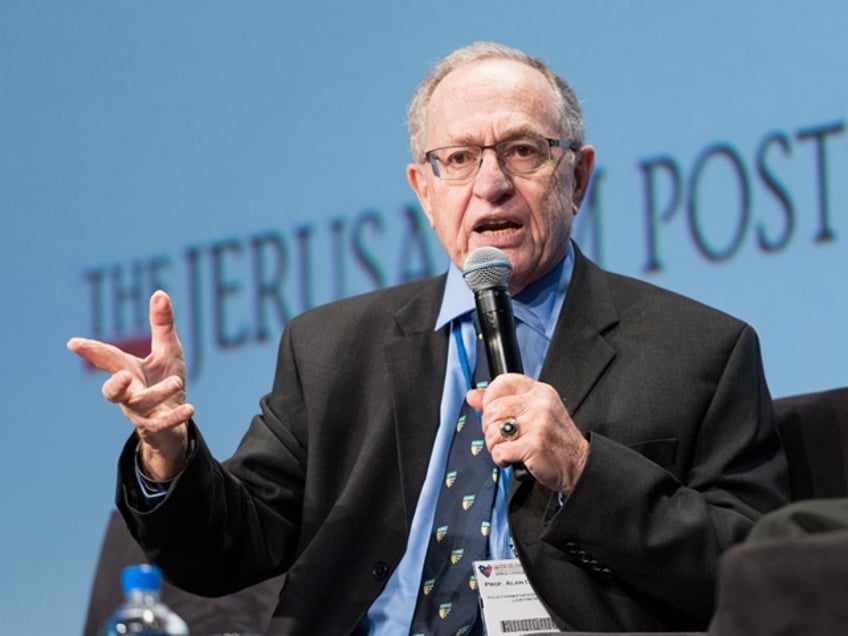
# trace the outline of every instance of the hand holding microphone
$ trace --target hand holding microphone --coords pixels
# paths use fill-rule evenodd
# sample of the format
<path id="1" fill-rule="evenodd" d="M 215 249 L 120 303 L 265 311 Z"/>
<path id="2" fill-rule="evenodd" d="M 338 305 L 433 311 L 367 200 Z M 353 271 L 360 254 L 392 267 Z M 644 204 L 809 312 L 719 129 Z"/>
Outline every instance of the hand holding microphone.
<path id="1" fill-rule="evenodd" d="M 481 247 L 469 254 L 464 265 L 463 277 L 474 294 L 481 334 L 486 347 L 488 365 L 492 378 L 505 373 L 523 373 L 523 367 L 516 337 L 514 317 L 509 290 L 509 284 L 512 272 L 511 262 L 501 250 L 493 247 Z M 516 437 L 519 431 L 519 425 L 515 417 L 510 416 L 503 420 L 500 426 L 501 437 L 510 440 Z M 514 465 L 514 476 L 521 481 L 529 478 L 528 470 L 521 463 Z"/>
<path id="2" fill-rule="evenodd" d="M 486 389 L 485 394 L 469 395 L 469 404 L 482 411 L 488 447 L 498 456 L 498 445 L 510 443 L 509 454 L 521 453 L 513 465 L 515 478 L 524 481 L 534 477 L 539 483 L 557 492 L 568 494 L 581 474 L 587 460 L 589 444 L 568 413 L 559 394 L 552 386 L 523 375 L 502 380 Z M 481 334 L 484 341 L 492 380 L 503 373 L 523 374 L 523 367 L 515 330 L 515 322 L 509 290 L 512 267 L 506 255 L 496 247 L 481 247 L 469 254 L 463 270 L 465 281 L 474 293 Z"/>

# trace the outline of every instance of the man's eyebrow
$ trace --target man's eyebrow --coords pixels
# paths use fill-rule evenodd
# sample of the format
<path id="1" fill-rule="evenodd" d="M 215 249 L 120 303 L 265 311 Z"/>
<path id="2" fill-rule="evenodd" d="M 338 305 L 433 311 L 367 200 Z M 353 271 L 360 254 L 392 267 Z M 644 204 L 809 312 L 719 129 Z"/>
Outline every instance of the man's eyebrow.
<path id="1" fill-rule="evenodd" d="M 494 142 L 497 143 L 527 136 L 544 137 L 545 135 L 528 126 L 524 125 L 509 130 Z M 468 146 L 488 145 L 482 143 L 473 135 L 466 134 L 459 136 L 450 138 L 444 143 L 437 147 Z"/>

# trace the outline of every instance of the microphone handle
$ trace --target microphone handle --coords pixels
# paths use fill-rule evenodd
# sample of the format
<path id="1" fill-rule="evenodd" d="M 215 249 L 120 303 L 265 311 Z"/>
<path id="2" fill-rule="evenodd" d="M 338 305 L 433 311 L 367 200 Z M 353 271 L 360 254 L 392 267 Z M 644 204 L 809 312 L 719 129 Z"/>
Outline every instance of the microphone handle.
<path id="1" fill-rule="evenodd" d="M 504 287 L 492 287 L 475 291 L 475 300 L 481 332 L 485 345 L 490 373 L 492 378 L 504 373 L 523 373 L 523 366 L 516 337 L 514 315 L 508 289 Z M 532 476 L 522 463 L 513 464 L 513 476 L 520 481 L 526 481 Z"/>

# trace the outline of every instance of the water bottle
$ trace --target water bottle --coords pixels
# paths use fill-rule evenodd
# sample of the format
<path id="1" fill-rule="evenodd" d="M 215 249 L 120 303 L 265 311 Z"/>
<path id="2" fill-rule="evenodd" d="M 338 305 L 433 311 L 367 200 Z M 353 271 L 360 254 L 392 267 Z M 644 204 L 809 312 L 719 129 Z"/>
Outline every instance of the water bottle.
<path id="1" fill-rule="evenodd" d="M 159 569 L 151 565 L 144 564 L 126 567 L 122 572 L 122 587 L 125 597 L 125 601 L 110 618 L 105 631 L 105 636 L 189 636 L 187 624 L 160 599 L 161 575 Z"/>

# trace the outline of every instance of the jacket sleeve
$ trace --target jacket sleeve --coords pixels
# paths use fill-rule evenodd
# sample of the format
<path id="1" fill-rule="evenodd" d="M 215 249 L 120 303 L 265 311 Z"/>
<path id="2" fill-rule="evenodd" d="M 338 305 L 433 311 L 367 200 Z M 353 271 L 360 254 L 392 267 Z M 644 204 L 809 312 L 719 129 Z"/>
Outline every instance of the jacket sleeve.
<path id="1" fill-rule="evenodd" d="M 131 532 L 153 562 L 160 566 L 171 581 L 187 591 L 209 596 L 227 594 L 285 571 L 294 558 L 299 533 L 306 451 L 301 426 L 303 409 L 288 335 L 284 335 L 280 347 L 277 376 L 273 391 L 261 400 L 261 414 L 255 416 L 235 455 L 223 464 L 214 460 L 194 422 L 190 423 L 190 451 L 186 467 L 174 481 L 165 497 L 152 506 L 140 491 L 135 474 L 134 454 L 138 439 L 133 434 L 120 456 L 116 502 Z"/>

